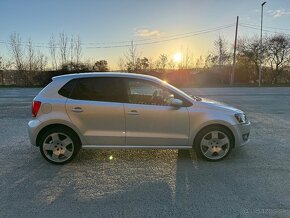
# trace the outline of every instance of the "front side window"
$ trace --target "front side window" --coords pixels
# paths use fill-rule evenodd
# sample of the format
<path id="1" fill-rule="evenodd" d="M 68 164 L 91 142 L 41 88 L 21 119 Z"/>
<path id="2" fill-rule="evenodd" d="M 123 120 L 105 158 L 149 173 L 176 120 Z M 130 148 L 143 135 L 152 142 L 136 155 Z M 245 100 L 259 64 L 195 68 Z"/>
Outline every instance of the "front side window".
<path id="1" fill-rule="evenodd" d="M 164 88 L 153 83 L 148 81 L 133 79 L 131 79 L 127 81 L 128 91 L 127 89 L 128 95 L 128 102 L 134 104 L 159 105 L 162 106 L 169 106 L 172 99 L 175 97 L 173 93 Z"/>
<path id="2" fill-rule="evenodd" d="M 80 100 L 100 101 L 109 102 L 125 102 L 125 93 L 123 87 L 123 83 L 121 79 L 120 78 L 106 77 L 92 77 L 88 78 L 83 78 L 77 79 L 77 82 L 73 91 L 70 98 Z"/>

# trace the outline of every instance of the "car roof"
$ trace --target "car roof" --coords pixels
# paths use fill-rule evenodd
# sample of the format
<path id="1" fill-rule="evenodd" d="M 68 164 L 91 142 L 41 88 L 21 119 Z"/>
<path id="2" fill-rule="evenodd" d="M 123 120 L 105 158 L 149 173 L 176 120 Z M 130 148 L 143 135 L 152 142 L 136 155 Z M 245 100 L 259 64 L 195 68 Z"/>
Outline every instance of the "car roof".
<path id="1" fill-rule="evenodd" d="M 132 73 L 116 72 L 89 72 L 85 73 L 79 73 L 67 74 L 53 77 L 52 79 L 54 80 L 57 79 L 63 79 L 68 80 L 76 78 L 81 78 L 98 77 L 113 77 L 132 78 L 139 78 L 153 80 L 158 80 L 158 78 L 152 76 L 141 74 Z"/>

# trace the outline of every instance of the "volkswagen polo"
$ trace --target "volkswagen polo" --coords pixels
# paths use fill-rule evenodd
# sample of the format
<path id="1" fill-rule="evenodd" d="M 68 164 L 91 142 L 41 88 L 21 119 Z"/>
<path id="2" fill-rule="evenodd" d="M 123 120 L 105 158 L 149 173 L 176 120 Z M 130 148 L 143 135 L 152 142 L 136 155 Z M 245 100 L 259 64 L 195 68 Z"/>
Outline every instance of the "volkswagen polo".
<path id="1" fill-rule="evenodd" d="M 77 154 L 80 149 L 97 148 L 127 148 L 188 149 L 194 148 L 198 156 L 209 161 L 218 161 L 228 156 L 232 149 L 246 144 L 249 140 L 250 124 L 244 112 L 238 109 L 213 101 L 197 97 L 192 97 L 160 79 L 147 75 L 123 73 L 109 73 L 92 73 L 72 74 L 54 77 L 51 82 L 34 98 L 32 105 L 32 119 L 28 124 L 28 130 L 31 143 L 39 147 L 42 155 L 47 161 L 56 164 L 63 164 L 72 160 Z"/>

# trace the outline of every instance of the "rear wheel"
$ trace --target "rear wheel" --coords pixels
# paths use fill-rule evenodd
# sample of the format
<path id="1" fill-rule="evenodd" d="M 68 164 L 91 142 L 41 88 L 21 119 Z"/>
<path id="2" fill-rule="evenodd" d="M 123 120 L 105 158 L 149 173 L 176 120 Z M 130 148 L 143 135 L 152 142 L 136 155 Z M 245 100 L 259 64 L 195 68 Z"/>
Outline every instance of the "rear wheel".
<path id="1" fill-rule="evenodd" d="M 198 155 L 202 158 L 206 160 L 213 161 L 218 161 L 224 159 L 230 152 L 233 146 L 233 142 L 234 142 L 231 132 L 226 128 L 221 126 L 210 126 L 200 131 L 196 137 L 195 144 L 195 148 Z"/>
<path id="2" fill-rule="evenodd" d="M 65 128 L 61 128 L 57 127 L 59 128 L 53 128 L 47 131 L 41 136 L 40 141 L 40 151 L 43 157 L 49 162 L 55 164 L 63 164 L 67 163 L 73 159 L 74 157 L 78 152 L 81 146 L 81 143 L 79 139 L 73 131 L 69 129 Z"/>

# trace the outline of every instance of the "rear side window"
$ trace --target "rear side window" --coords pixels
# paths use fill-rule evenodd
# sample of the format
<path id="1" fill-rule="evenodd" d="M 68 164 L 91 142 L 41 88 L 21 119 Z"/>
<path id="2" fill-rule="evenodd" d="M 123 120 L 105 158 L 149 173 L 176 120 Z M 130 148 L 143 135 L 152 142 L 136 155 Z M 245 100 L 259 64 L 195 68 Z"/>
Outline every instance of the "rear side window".
<path id="1" fill-rule="evenodd" d="M 89 78 L 84 78 L 76 79 L 76 83 L 70 96 L 70 98 L 80 100 L 100 101 L 109 102 L 126 102 L 126 97 L 122 78 L 106 77 L 91 77 Z"/>
<path id="2" fill-rule="evenodd" d="M 65 85 L 57 92 L 61 95 L 65 97 L 70 98 L 72 92 L 75 86 L 77 81 L 75 80 L 77 79 L 74 79 L 70 81 L 65 84 Z"/>

